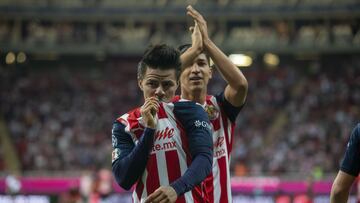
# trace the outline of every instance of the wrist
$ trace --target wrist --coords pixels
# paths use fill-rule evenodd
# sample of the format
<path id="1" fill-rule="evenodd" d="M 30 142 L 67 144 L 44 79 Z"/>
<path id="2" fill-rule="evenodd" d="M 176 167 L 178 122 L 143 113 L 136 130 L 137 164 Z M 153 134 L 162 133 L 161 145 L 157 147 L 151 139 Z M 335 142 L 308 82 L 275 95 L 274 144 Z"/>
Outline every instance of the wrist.
<path id="1" fill-rule="evenodd" d="M 189 51 L 196 56 L 197 56 L 202 53 L 203 49 L 202 51 L 202 46 L 192 46 L 188 49 L 191 49 Z"/>
<path id="2" fill-rule="evenodd" d="M 203 41 L 204 46 L 207 50 L 211 45 L 212 47 L 213 42 L 209 39 L 211 38 L 206 37 L 208 38 L 204 38 Z"/>

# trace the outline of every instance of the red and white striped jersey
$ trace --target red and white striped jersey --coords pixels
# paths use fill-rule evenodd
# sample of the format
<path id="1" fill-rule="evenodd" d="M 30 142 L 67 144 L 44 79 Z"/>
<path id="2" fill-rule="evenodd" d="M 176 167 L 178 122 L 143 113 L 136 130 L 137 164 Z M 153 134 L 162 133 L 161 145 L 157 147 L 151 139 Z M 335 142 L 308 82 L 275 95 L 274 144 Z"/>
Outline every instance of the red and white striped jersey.
<path id="1" fill-rule="evenodd" d="M 210 203 L 225 203 L 232 202 L 231 186 L 230 177 L 230 154 L 232 150 L 233 141 L 234 135 L 235 123 L 235 119 L 242 107 L 238 108 L 234 107 L 225 100 L 223 94 L 215 96 L 211 95 L 207 95 L 205 103 L 203 107 L 208 114 L 210 121 L 212 125 L 213 135 L 213 164 L 212 173 L 207 177 L 205 181 L 206 189 L 208 197 Z M 175 102 L 181 98 L 177 96 L 174 99 Z M 233 117 L 231 122 L 230 115 Z"/>
<path id="2" fill-rule="evenodd" d="M 154 143 L 147 164 L 146 169 L 141 178 L 137 183 L 132 196 L 135 203 L 142 202 L 160 186 L 166 186 L 173 182 L 182 176 L 190 165 L 192 160 L 184 128 L 176 118 L 174 114 L 174 103 L 161 103 L 157 114 L 158 118 L 158 122 L 154 137 Z M 123 115 L 119 118 L 117 120 L 126 126 L 125 130 L 131 137 L 134 143 L 137 144 L 144 130 L 144 127 L 140 112 L 140 107 Z M 203 202 L 204 198 L 206 198 L 204 184 L 201 184 L 178 198 L 176 202 L 186 202 L 190 203 Z"/>

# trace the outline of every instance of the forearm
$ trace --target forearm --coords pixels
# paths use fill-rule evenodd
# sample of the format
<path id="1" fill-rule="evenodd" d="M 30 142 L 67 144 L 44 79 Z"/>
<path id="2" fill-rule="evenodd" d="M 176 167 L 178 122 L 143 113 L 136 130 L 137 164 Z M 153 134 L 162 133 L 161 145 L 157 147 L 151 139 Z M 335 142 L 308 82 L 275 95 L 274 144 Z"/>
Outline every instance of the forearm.
<path id="1" fill-rule="evenodd" d="M 221 75 L 222 75 L 224 79 L 232 88 L 237 89 L 247 89 L 248 84 L 246 79 L 242 72 L 241 72 L 239 68 L 237 68 L 225 54 L 209 39 L 205 39 L 204 42 L 204 47 L 207 53 L 211 58 L 216 66 Z"/>
<path id="2" fill-rule="evenodd" d="M 146 167 L 147 162 L 149 153 L 153 144 L 153 139 L 155 130 L 153 129 L 146 128 L 143 135 L 139 142 L 135 147 L 130 153 L 123 157 L 119 158 L 113 162 L 112 166 L 112 170 L 116 180 L 119 185 L 123 188 L 127 190 L 131 188 L 132 186 L 139 178 L 143 173 Z"/>
<path id="3" fill-rule="evenodd" d="M 332 189 L 330 199 L 330 203 L 346 203 L 348 201 L 349 191 L 344 191 L 346 190 L 341 191 L 337 191 L 333 190 Z"/>
<path id="4" fill-rule="evenodd" d="M 182 69 L 186 68 L 192 65 L 193 62 L 198 55 L 202 53 L 201 47 L 194 47 L 192 46 L 183 53 L 180 57 L 182 65 Z"/>
<path id="5" fill-rule="evenodd" d="M 211 154 L 202 154 L 195 157 L 195 158 L 190 166 L 181 178 L 177 179 L 177 180 L 170 184 L 172 188 L 173 187 L 177 194 L 179 196 L 191 190 L 197 185 L 201 183 L 207 176 L 211 171 L 212 167 L 212 159 Z"/>

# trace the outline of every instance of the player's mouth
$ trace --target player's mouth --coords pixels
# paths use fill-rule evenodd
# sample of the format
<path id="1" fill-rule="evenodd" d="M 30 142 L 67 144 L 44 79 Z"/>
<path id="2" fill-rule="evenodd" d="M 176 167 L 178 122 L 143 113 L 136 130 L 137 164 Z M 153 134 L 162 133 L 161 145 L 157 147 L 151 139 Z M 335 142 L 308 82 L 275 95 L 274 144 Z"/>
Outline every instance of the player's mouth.
<path id="1" fill-rule="evenodd" d="M 202 78 L 197 76 L 193 76 L 195 77 L 190 77 L 189 80 L 192 81 L 197 81 L 202 80 Z"/>

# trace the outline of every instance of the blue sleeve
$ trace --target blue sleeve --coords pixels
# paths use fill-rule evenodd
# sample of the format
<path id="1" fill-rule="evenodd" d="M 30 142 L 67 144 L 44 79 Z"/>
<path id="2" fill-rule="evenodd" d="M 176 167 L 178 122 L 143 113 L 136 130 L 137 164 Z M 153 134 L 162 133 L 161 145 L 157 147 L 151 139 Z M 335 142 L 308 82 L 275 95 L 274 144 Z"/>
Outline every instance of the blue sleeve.
<path id="1" fill-rule="evenodd" d="M 340 170 L 350 175 L 355 176 L 355 177 L 359 175 L 360 171 L 360 124 L 358 124 L 353 130 L 349 140 L 345 154 L 345 155 L 341 164 Z"/>
<path id="2" fill-rule="evenodd" d="M 203 181 L 211 171 L 212 169 L 213 152 L 212 131 L 209 122 L 208 116 L 200 105 L 197 105 L 193 102 L 176 102 L 174 108 L 174 113 L 176 117 L 184 127 L 186 131 L 188 139 L 189 148 L 192 158 L 192 163 L 183 175 L 183 176 L 176 180 L 170 184 L 175 190 L 179 196 L 192 189 Z"/>
<path id="3" fill-rule="evenodd" d="M 222 92 L 215 96 L 220 106 L 230 120 L 231 122 L 235 122 L 237 116 L 245 104 L 245 103 L 239 107 L 236 107 L 232 105 L 232 104 L 227 101 L 224 95 L 224 92 Z"/>
<path id="4" fill-rule="evenodd" d="M 130 135 L 124 131 L 125 127 L 126 126 L 116 121 L 113 125 L 112 136 L 113 155 L 112 160 L 112 171 L 115 178 L 117 182 L 120 186 L 126 190 L 129 190 L 134 184 L 141 176 L 145 170 L 151 148 L 153 144 L 154 129 L 145 128 L 144 132 L 139 141 L 137 145 L 135 145 Z"/>

